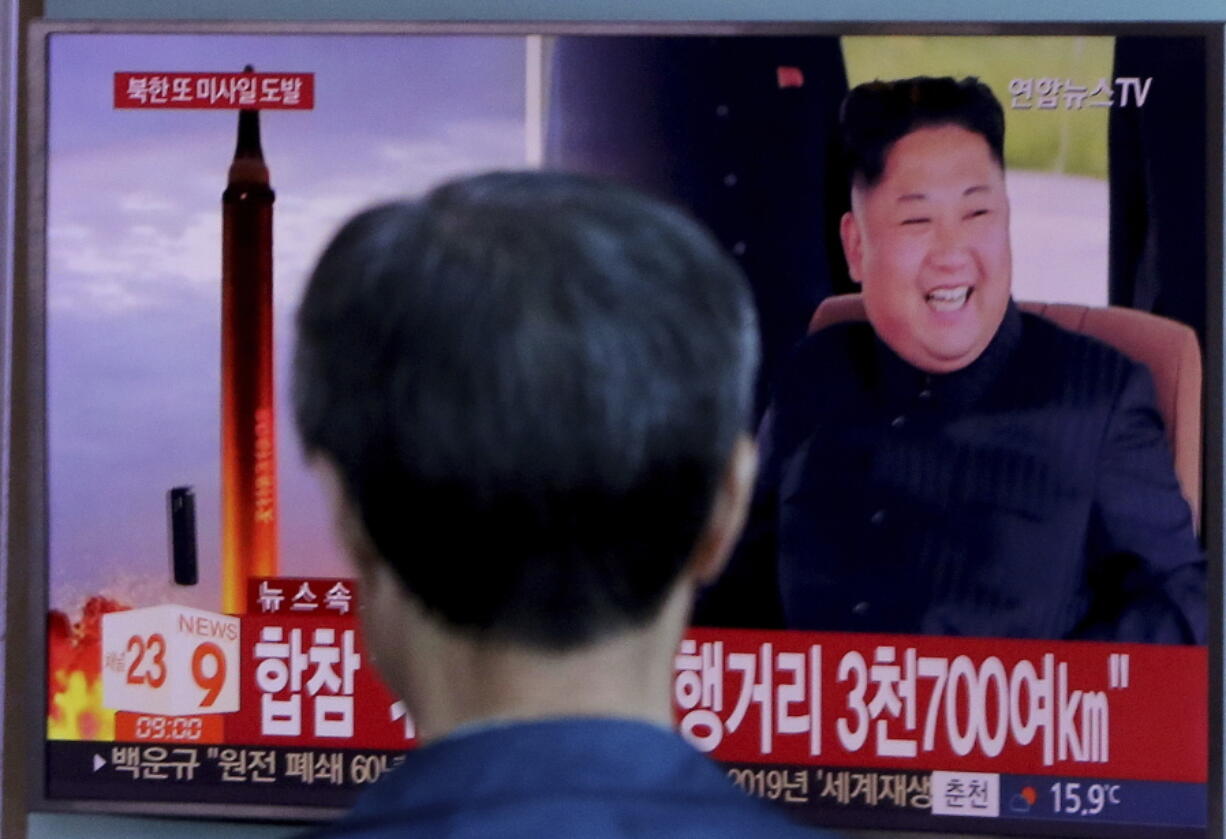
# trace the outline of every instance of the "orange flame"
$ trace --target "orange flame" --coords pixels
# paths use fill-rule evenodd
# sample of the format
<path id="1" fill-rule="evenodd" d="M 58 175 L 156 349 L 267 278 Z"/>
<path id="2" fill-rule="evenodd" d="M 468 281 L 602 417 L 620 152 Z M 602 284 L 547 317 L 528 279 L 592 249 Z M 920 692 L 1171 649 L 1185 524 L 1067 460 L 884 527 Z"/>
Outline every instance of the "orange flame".
<path id="1" fill-rule="evenodd" d="M 64 612 L 53 610 L 48 613 L 48 682 L 47 739 L 70 740 L 113 740 L 115 712 L 102 706 L 101 651 L 101 619 L 104 614 L 129 609 L 127 605 L 103 596 L 93 596 L 85 603 L 80 620 L 72 624 Z"/>

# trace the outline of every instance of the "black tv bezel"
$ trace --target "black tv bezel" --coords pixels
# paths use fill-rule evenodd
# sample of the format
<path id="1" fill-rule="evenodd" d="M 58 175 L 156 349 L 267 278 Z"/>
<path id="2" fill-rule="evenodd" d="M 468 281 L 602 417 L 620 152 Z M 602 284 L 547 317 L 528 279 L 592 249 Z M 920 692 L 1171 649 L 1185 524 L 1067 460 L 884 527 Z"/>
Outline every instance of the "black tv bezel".
<path id="1" fill-rule="evenodd" d="M 1209 566 L 1209 718 L 1208 831 L 1172 829 L 1168 836 L 1226 838 L 1226 779 L 1223 772 L 1226 738 L 1223 702 L 1226 570 L 1223 561 L 1223 239 L 1211 233 L 1223 229 L 1223 22 L 1004 21 L 812 22 L 808 21 L 476 22 L 223 22 L 38 20 L 29 24 L 26 57 L 25 167 L 18 174 L 27 189 L 23 246 L 28 276 L 14 280 L 12 315 L 11 452 L 9 476 L 10 526 L 7 567 L 9 636 L 6 652 L 5 754 L 24 756 L 24 772 L 5 772 L 4 804 L 28 812 L 93 813 L 311 823 L 336 816 L 340 810 L 292 805 L 207 804 L 51 798 L 46 795 L 46 613 L 48 589 L 48 502 L 46 386 L 46 255 L 48 76 L 49 39 L 56 34 L 232 35 L 625 36 L 680 35 L 728 37 L 741 35 L 1080 36 L 1152 35 L 1204 37 L 1206 48 L 1208 210 L 1207 219 L 1205 365 L 1202 530 Z M 991 826 L 932 816 L 932 831 L 968 833 Z M 1083 826 L 1077 836 L 1113 838 L 1142 835 L 1124 826 Z M 1018 831 L 996 831 L 993 835 L 1061 835 L 1059 822 L 1049 822 Z M 870 831 L 902 827 L 875 813 Z M 833 827 L 861 827 L 855 814 L 829 821 Z"/>

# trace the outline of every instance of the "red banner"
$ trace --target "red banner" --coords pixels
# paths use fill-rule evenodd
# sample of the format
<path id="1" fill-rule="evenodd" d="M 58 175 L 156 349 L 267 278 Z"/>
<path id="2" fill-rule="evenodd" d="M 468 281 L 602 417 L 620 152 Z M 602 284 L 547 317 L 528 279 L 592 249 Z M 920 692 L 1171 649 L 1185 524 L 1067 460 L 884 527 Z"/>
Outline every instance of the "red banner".
<path id="1" fill-rule="evenodd" d="M 248 580 L 247 599 L 251 611 L 257 614 L 279 614 L 352 616 L 356 613 L 357 583 L 352 579 L 326 578 L 253 577 Z"/>
<path id="2" fill-rule="evenodd" d="M 118 109 L 278 109 L 312 110 L 314 106 L 314 73 L 227 72 L 223 73 L 175 72 L 115 72 L 114 77 L 114 107 Z"/>
<path id="3" fill-rule="evenodd" d="M 673 699 L 678 729 L 696 748 L 725 763 L 776 766 L 967 772 L 1205 783 L 1208 764 L 1207 654 L 1205 648 L 1128 644 L 769 631 L 691 629 L 674 659 Z M 184 607 L 157 607 L 114 614 L 117 650 L 147 636 L 148 681 L 129 686 L 136 663 L 118 667 L 113 675 L 132 696 L 116 729 L 132 740 L 221 742 L 244 745 L 399 750 L 414 744 L 414 723 L 401 702 L 383 685 L 360 638 L 355 584 L 341 579 L 263 578 L 252 580 L 249 600 L 256 612 L 242 617 L 237 647 L 232 651 L 211 635 L 202 656 L 200 638 L 176 630 L 215 624 L 187 614 Z M 208 716 L 228 703 L 231 690 L 236 711 Z M 157 716 L 178 713 L 172 707 L 190 708 L 197 716 Z M 214 720 L 224 718 L 224 741 L 217 737 Z M 238 672 L 238 684 L 230 689 L 227 673 Z"/>
<path id="4" fill-rule="evenodd" d="M 821 633 L 709 630 L 691 630 L 675 660 L 674 700 L 679 728 L 696 747 L 721 761 L 905 769 L 932 769 L 1193 782 L 1206 782 L 1208 765 L 1207 654 L 1204 647 Z"/>
<path id="5" fill-rule="evenodd" d="M 283 613 L 243 617 L 240 675 L 241 709 L 225 718 L 226 742 L 242 744 L 402 750 L 414 743 L 413 723 L 402 703 L 384 686 L 362 644 L 355 617 L 320 614 L 305 616 Z"/>

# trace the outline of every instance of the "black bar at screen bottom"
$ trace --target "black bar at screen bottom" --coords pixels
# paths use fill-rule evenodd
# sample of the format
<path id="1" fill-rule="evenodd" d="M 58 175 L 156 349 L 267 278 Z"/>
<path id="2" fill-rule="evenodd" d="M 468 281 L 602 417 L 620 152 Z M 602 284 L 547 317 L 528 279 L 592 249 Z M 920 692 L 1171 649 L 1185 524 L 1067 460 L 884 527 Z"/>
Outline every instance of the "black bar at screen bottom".
<path id="1" fill-rule="evenodd" d="M 279 805 L 345 809 L 350 806 L 363 789 L 399 764 L 403 753 L 391 751 L 292 747 L 209 745 L 176 743 L 123 743 L 76 741 L 47 741 L 47 795 L 48 799 Z"/>
<path id="2" fill-rule="evenodd" d="M 1204 839 L 1207 812 L 1207 789 L 1204 784 L 1130 780 L 863 768 L 723 763 L 730 780 L 751 795 L 782 804 L 800 820 L 826 826 L 924 830 L 982 835 L 1049 836 L 1124 839 L 1153 839 L 1158 829 L 1163 839 Z"/>
<path id="3" fill-rule="evenodd" d="M 823 825 L 923 829 L 954 833 L 1151 839 L 1157 826 L 1168 839 L 1203 838 L 1206 809 L 1206 786 L 1201 784 L 917 771 L 724 763 L 729 779 L 750 794 L 783 805 L 801 819 Z M 362 790 L 398 765 L 403 755 L 395 751 L 213 745 L 48 741 L 47 746 L 48 799 L 253 804 L 347 809 Z M 934 815 L 932 810 L 962 807 L 965 815 Z"/>

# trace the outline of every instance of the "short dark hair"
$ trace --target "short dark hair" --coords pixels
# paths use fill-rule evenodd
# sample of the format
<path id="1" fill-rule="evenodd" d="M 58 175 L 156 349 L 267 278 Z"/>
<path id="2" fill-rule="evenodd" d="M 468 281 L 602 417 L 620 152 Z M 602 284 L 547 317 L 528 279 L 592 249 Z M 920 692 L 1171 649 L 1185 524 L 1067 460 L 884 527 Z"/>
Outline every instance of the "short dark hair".
<path id="1" fill-rule="evenodd" d="M 293 391 L 297 422 L 307 452 L 330 458 L 376 550 L 427 608 L 451 627 L 538 647 L 564 649 L 643 622 L 657 612 L 695 546 L 739 434 L 747 429 L 758 337 L 751 297 L 741 271 L 702 228 L 679 211 L 620 187 L 572 174 L 521 172 L 488 174 L 443 184 L 421 198 L 370 208 L 345 224 L 319 259 L 298 312 Z"/>
<path id="2" fill-rule="evenodd" d="M 882 175 L 890 148 L 903 136 L 924 127 L 954 124 L 981 135 L 987 143 L 997 163 L 1004 166 L 1004 116 L 1002 107 L 988 86 L 973 76 L 957 80 L 951 77 L 915 77 L 901 80 L 868 82 L 853 88 L 844 99 L 840 113 L 840 120 L 846 168 L 853 184 L 873 186 Z"/>

